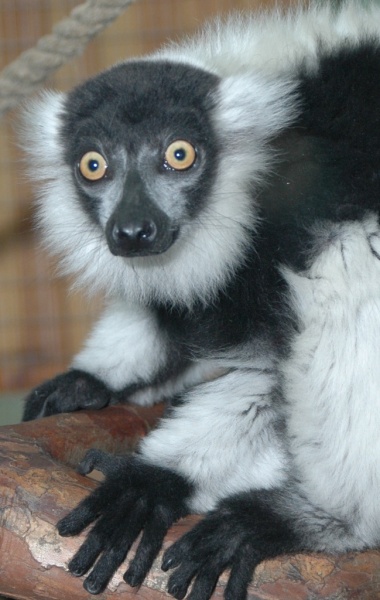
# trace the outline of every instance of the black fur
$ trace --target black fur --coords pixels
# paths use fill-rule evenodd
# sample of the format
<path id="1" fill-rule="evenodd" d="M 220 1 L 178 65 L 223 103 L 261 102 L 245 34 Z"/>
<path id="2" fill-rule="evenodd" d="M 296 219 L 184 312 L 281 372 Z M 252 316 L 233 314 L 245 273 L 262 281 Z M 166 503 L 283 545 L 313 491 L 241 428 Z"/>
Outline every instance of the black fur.
<path id="1" fill-rule="evenodd" d="M 182 477 L 163 468 L 147 465 L 136 457 L 119 457 L 111 456 L 97 450 L 88 451 L 78 470 L 85 476 L 94 469 L 102 471 L 107 478 L 93 494 L 81 502 L 76 509 L 58 523 L 58 529 L 61 535 L 65 536 L 78 534 L 95 521 L 97 521 L 86 541 L 69 563 L 69 571 L 76 576 L 81 576 L 97 563 L 85 581 L 85 590 L 96 595 L 104 590 L 115 571 L 124 560 L 132 544 L 144 528 L 144 533 L 135 556 L 124 576 L 125 580 L 132 586 L 140 586 L 160 548 L 166 532 L 173 523 L 188 512 L 185 502 L 191 487 Z"/>
<path id="2" fill-rule="evenodd" d="M 376 40 L 358 46 L 348 45 L 331 53 L 322 52 L 317 74 L 300 71 L 298 88 L 302 110 L 297 121 L 289 131 L 275 141 L 275 148 L 279 155 L 279 162 L 275 171 L 265 187 L 260 204 L 263 216 L 269 226 L 266 230 L 269 242 L 264 254 L 272 253 L 273 259 L 300 269 L 305 268 L 314 240 L 312 233 L 316 223 L 325 221 L 338 222 L 362 218 L 368 210 L 378 211 L 380 194 L 380 147 L 378 141 L 380 126 L 380 112 L 378 100 L 380 93 L 380 83 L 378 75 L 380 66 L 380 47 Z"/>
<path id="3" fill-rule="evenodd" d="M 110 404 L 112 397 L 119 395 L 110 390 L 99 380 L 93 376 L 83 371 L 77 369 L 73 369 L 68 372 L 57 376 L 53 379 L 46 382 L 31 392 L 26 401 L 23 417 L 23 421 L 28 421 L 33 420 L 42 416 L 48 416 L 62 412 L 69 412 L 80 409 L 100 409 Z"/>
<path id="4" fill-rule="evenodd" d="M 178 600 L 183 600 L 191 584 L 192 588 L 188 598 L 192 600 L 204 600 L 210 598 L 221 573 L 226 569 L 232 569 L 224 595 L 225 600 L 245 600 L 246 591 L 254 569 L 263 560 L 286 554 L 305 551 L 304 542 L 293 529 L 292 523 L 277 514 L 273 508 L 273 498 L 278 490 L 264 491 L 239 495 L 222 501 L 217 509 L 212 512 L 166 551 L 162 563 L 163 570 L 176 569 L 170 577 L 168 587 L 169 593 Z"/>

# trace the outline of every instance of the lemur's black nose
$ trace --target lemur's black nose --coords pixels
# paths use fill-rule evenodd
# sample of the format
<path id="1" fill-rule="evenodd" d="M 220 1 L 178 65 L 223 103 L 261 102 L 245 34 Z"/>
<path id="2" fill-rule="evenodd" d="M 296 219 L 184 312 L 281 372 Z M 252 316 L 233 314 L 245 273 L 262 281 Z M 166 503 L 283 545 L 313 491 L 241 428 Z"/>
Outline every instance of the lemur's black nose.
<path id="1" fill-rule="evenodd" d="M 114 241 L 115 247 L 119 249 L 121 253 L 126 255 L 131 254 L 149 253 L 157 237 L 157 224 L 151 219 L 135 218 L 121 224 L 117 222 L 114 223 L 111 232 L 112 240 Z"/>

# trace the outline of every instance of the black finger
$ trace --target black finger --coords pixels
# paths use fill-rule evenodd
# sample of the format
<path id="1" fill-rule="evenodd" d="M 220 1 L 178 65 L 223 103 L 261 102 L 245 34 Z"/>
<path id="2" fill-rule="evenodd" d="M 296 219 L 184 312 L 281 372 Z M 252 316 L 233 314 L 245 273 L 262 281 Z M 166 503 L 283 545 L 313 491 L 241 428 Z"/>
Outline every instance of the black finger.
<path id="1" fill-rule="evenodd" d="M 111 548 L 102 554 L 92 571 L 83 584 L 85 589 L 92 594 L 98 594 L 104 590 L 115 572 L 125 559 L 131 544 L 129 542 L 125 547 L 123 543 L 118 547 Z"/>
<path id="2" fill-rule="evenodd" d="M 82 460 L 79 464 L 77 468 L 78 472 L 83 475 L 87 475 L 88 474 L 95 469 L 102 471 L 102 467 L 111 460 L 111 456 L 100 450 L 96 449 L 92 449 L 87 452 Z"/>
<path id="3" fill-rule="evenodd" d="M 46 400 L 51 393 L 55 390 L 55 385 L 54 381 L 49 381 L 44 384 L 33 390 L 26 399 L 23 417 L 22 421 L 29 421 L 44 416 L 44 411 Z"/>
<path id="4" fill-rule="evenodd" d="M 152 565 L 154 560 L 161 549 L 164 538 L 169 527 L 167 520 L 162 519 L 161 510 L 157 510 L 154 514 L 152 518 L 149 519 L 145 525 L 142 537 L 137 549 L 134 559 L 131 562 L 128 569 L 124 575 L 124 579 L 130 586 L 135 587 L 141 585 Z"/>
<path id="5" fill-rule="evenodd" d="M 72 536 L 80 533 L 89 525 L 99 517 L 106 507 L 108 507 L 112 498 L 112 494 L 108 484 L 105 481 L 100 487 L 96 489 L 86 498 L 80 502 L 80 504 L 67 515 L 60 520 L 57 525 L 60 536 Z"/>
<path id="6" fill-rule="evenodd" d="M 118 518 L 117 512 L 110 518 L 104 517 L 100 518 L 88 535 L 82 545 L 68 565 L 69 571 L 78 576 L 85 574 L 93 565 L 100 555 L 105 550 L 110 550 L 114 547 L 120 547 L 117 545 L 119 534 L 119 530 L 114 528 Z M 110 531 L 116 532 L 110 537 Z M 118 507 L 116 506 L 116 512 Z"/>
<path id="7" fill-rule="evenodd" d="M 187 560 L 186 562 L 173 572 L 169 578 L 168 585 L 168 593 L 178 600 L 182 600 L 185 596 L 193 578 L 199 567 L 199 564 Z"/>
<path id="8" fill-rule="evenodd" d="M 146 516 L 146 502 L 139 500 L 130 515 L 121 522 L 118 509 L 113 519 L 109 518 L 104 518 L 97 524 L 89 535 L 85 543 L 91 546 L 91 544 L 97 545 L 99 538 L 102 542 L 102 547 L 103 553 L 85 582 L 85 588 L 91 593 L 98 593 L 104 589 L 114 573 L 125 559 L 130 548 L 138 536 L 144 524 Z M 114 533 L 110 537 L 110 531 Z M 120 513 L 124 515 L 127 511 Z"/>
<path id="9" fill-rule="evenodd" d="M 100 538 L 96 539 L 94 535 L 90 541 L 88 537 L 68 564 L 68 569 L 73 575 L 78 577 L 84 575 L 90 569 L 97 559 L 103 548 L 103 543 Z"/>
<path id="10" fill-rule="evenodd" d="M 185 549 L 187 545 L 182 538 L 165 551 L 161 565 L 161 569 L 165 572 L 178 566 L 181 562 L 186 554 Z"/>
<path id="11" fill-rule="evenodd" d="M 251 580 L 254 569 L 260 561 L 259 557 L 254 551 L 251 544 L 245 544 L 240 548 L 231 565 L 231 571 L 224 595 L 225 600 L 246 600 L 248 586 Z"/>
<path id="12" fill-rule="evenodd" d="M 195 579 L 190 595 L 188 596 L 188 600 L 209 600 L 215 588 L 221 573 L 224 569 L 224 565 L 221 565 L 217 562 L 205 562 Z"/>
<path id="13" fill-rule="evenodd" d="M 199 548 L 201 544 L 202 549 L 203 548 L 205 540 L 207 540 L 208 532 L 205 527 L 208 529 L 206 521 L 201 521 L 172 545 L 168 548 L 164 554 L 161 568 L 165 571 L 177 567 L 183 560 L 193 556 L 193 550 Z"/>

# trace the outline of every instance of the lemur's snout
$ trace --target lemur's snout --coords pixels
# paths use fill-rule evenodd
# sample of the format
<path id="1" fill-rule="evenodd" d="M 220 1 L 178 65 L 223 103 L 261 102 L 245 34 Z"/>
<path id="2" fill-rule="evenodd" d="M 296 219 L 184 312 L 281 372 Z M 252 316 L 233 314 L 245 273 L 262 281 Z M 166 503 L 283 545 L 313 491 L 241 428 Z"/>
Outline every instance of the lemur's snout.
<path id="1" fill-rule="evenodd" d="M 160 209 L 156 208 L 148 212 L 137 207 L 131 209 L 128 205 L 125 207 L 123 201 L 117 208 L 109 220 L 106 229 L 107 242 L 111 252 L 115 255 L 129 257 L 144 256 L 158 254 L 165 252 L 172 244 L 176 236 L 175 229 L 172 225 L 170 219 Z"/>
<path id="2" fill-rule="evenodd" d="M 115 247 L 126 254 L 133 253 L 149 252 L 154 245 L 157 235 L 157 224 L 151 219 L 137 218 L 129 221 L 121 225 L 115 222 L 111 230 L 111 234 Z"/>

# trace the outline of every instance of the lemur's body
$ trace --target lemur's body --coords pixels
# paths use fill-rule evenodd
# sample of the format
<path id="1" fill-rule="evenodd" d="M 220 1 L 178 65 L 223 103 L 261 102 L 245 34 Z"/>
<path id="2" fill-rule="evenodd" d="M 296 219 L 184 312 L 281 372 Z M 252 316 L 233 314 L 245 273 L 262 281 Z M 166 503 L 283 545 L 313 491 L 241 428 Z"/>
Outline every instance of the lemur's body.
<path id="1" fill-rule="evenodd" d="M 209 512 L 204 521 L 166 553 L 164 568 L 178 567 L 170 579 L 169 592 L 181 599 L 194 578 L 191 600 L 208 600 L 221 569 L 232 567 L 225 598 L 242 599 L 252 571 L 259 561 L 279 553 L 306 550 L 344 551 L 380 544 L 379 468 L 380 384 L 380 107 L 380 9 L 345 6 L 335 17 L 327 7 L 228 22 L 146 59 L 118 65 L 66 95 L 49 95 L 32 110 L 31 151 L 39 154 L 38 178 L 52 180 L 42 193 L 39 214 L 48 247 L 62 254 L 65 270 L 77 273 L 83 284 L 106 290 L 108 306 L 68 372 L 34 390 L 27 401 L 25 419 L 87 407 L 98 408 L 122 399 L 145 404 L 164 398 L 172 405 L 159 427 L 142 441 L 135 456 L 118 460 L 94 451 L 83 461 L 83 473 L 97 465 L 108 476 L 99 489 L 60 523 L 62 534 L 73 534 L 98 519 L 69 569 L 82 575 L 99 559 L 84 585 L 94 594 L 103 589 L 142 528 L 145 533 L 125 579 L 133 586 L 141 583 L 171 522 L 190 511 Z"/>

